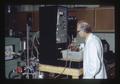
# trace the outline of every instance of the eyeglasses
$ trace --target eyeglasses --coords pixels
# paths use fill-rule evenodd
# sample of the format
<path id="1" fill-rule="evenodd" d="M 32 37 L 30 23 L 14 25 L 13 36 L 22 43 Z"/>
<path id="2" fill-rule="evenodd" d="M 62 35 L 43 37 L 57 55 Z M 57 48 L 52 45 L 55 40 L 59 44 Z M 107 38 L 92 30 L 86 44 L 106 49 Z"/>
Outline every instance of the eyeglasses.
<path id="1" fill-rule="evenodd" d="M 80 31 L 77 31 L 78 34 Z"/>
<path id="2" fill-rule="evenodd" d="M 82 32 L 80 31 L 85 31 L 81 29 L 82 30 L 78 30 L 77 33 Z"/>

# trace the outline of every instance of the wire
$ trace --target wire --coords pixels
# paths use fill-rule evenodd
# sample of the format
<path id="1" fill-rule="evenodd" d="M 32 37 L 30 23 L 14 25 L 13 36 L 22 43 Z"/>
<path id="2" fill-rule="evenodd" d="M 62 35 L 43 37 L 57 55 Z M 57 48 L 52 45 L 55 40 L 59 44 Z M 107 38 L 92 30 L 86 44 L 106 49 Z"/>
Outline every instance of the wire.
<path id="1" fill-rule="evenodd" d="M 38 37 L 36 36 L 39 36 L 39 31 L 36 33 L 35 34 L 33 37 L 32 44 L 33 42 L 33 48 L 35 48 L 35 50 L 37 53 L 37 59 L 39 54 L 38 48 L 35 46 L 35 40 L 37 40 L 37 43 L 40 44 L 38 40 Z M 33 55 L 34 55 L 34 54 L 33 53 Z"/>
<path id="2" fill-rule="evenodd" d="M 36 34 L 36 39 L 39 46 L 40 44 L 38 40 L 40 33 L 39 35 L 39 30 Z"/>
<path id="3" fill-rule="evenodd" d="M 36 40 L 38 44 L 39 46 L 39 42 L 37 37 L 37 33 L 36 32 L 35 40 Z M 36 47 L 37 54 L 37 58 L 38 58 L 39 54 L 38 48 Z"/>
<path id="4" fill-rule="evenodd" d="M 32 56 L 35 57 L 33 51 L 34 47 L 33 40 L 35 39 L 32 39 Z"/>
<path id="5" fill-rule="evenodd" d="M 8 75 L 8 78 L 11 79 L 13 78 L 11 76 L 14 71 L 12 70 L 11 70 Z"/>
<path id="6" fill-rule="evenodd" d="M 69 64 L 69 68 L 71 68 L 71 62 L 73 61 L 70 61 Z M 68 74 L 67 77 L 68 79 Z"/>
<path id="7" fill-rule="evenodd" d="M 63 67 L 65 67 L 62 72 L 58 75 L 53 78 L 56 78 L 63 74 L 67 66 L 68 60 L 68 52 L 67 50 L 66 62 L 65 66 Z M 68 36 L 67 34 L 68 41 L 68 45 L 71 43 L 70 40 L 69 34 Z M 67 76 L 68 76 L 68 75 L 67 74 Z"/>

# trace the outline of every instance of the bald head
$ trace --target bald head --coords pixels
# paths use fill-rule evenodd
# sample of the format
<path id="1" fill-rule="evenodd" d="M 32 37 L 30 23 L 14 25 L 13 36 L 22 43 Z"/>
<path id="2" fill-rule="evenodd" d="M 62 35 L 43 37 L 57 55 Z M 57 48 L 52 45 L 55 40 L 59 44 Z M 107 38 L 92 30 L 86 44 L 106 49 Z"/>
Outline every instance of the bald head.
<path id="1" fill-rule="evenodd" d="M 86 22 L 82 21 L 78 21 L 77 26 L 77 31 L 80 36 L 81 37 L 86 39 L 92 31 L 91 32 L 91 28 L 90 25 Z"/>
<path id="2" fill-rule="evenodd" d="M 91 33 L 92 32 L 91 27 L 87 22 L 82 21 L 78 21 L 77 26 L 77 30 L 83 31 L 87 33 Z"/>

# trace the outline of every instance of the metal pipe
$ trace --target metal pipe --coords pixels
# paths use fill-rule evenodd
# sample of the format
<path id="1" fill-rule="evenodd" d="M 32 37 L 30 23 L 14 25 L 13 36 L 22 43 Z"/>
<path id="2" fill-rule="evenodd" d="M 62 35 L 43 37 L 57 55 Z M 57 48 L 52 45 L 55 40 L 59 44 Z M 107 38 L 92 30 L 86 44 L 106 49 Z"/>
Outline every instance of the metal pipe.
<path id="1" fill-rule="evenodd" d="M 28 68 L 29 66 L 29 26 L 30 25 L 26 24 L 27 30 L 27 66 Z M 28 80 L 29 78 L 29 67 L 27 70 L 28 73 L 27 76 Z"/>

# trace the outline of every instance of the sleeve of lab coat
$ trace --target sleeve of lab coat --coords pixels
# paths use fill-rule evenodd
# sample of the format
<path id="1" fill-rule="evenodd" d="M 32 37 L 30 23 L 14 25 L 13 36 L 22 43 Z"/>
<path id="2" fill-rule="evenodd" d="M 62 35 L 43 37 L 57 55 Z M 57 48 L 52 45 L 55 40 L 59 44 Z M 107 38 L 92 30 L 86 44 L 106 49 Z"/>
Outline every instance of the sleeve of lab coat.
<path id="1" fill-rule="evenodd" d="M 93 79 L 98 72 L 99 72 L 100 66 L 100 62 L 98 54 L 99 51 L 97 49 L 97 44 L 91 43 L 90 44 L 88 47 L 88 57 L 90 61 L 90 63 L 88 65 L 88 70 L 87 68 L 88 72 L 87 70 L 88 74 L 87 72 L 86 77 L 83 78 L 89 79 Z"/>

